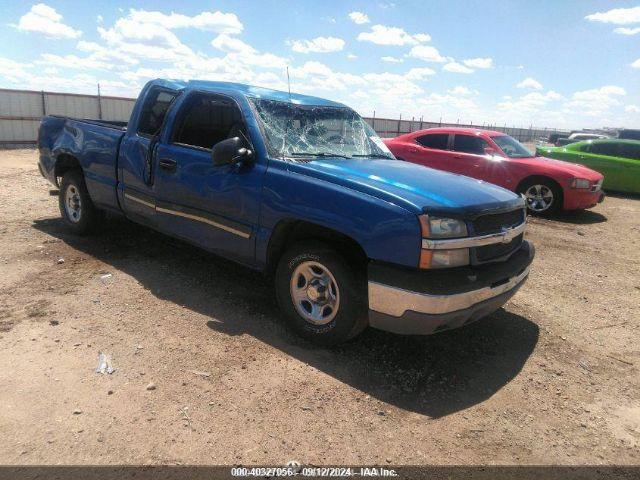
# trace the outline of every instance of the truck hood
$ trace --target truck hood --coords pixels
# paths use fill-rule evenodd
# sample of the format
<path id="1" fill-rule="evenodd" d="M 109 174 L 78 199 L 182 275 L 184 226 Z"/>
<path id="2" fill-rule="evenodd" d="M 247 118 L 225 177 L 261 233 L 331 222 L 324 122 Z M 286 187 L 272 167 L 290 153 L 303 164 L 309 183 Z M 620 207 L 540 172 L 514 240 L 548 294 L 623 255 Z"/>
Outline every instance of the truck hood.
<path id="1" fill-rule="evenodd" d="M 544 168 L 546 172 L 553 171 L 561 174 L 563 173 L 568 176 L 588 179 L 592 181 L 596 181 L 603 176 L 599 173 L 585 166 L 565 161 L 555 159 L 543 156 L 538 156 L 536 157 L 532 157 L 513 159 L 510 160 L 530 166 L 534 168 Z M 546 153 L 544 150 L 538 150 L 542 153 Z"/>
<path id="2" fill-rule="evenodd" d="M 355 159 L 327 158 L 292 164 L 292 169 L 300 173 L 337 184 L 370 195 L 400 206 L 416 213 L 425 212 L 436 213 L 438 212 L 469 216 L 494 211 L 509 210 L 523 205 L 521 198 L 508 190 L 482 181 L 459 175 L 441 171 L 399 160 L 359 158 Z"/>

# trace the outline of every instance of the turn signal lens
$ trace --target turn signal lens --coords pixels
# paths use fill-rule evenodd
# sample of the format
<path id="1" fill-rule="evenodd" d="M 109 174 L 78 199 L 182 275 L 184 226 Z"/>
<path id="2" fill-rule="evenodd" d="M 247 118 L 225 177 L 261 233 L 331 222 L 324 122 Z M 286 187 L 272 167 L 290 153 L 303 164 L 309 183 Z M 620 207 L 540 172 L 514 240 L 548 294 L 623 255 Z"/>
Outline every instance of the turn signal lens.
<path id="1" fill-rule="evenodd" d="M 577 189 L 586 189 L 590 188 L 590 181 L 586 179 L 574 178 L 571 183 L 571 187 Z"/>
<path id="2" fill-rule="evenodd" d="M 469 248 L 464 248 L 463 249 L 445 250 L 429 250 L 425 249 L 421 250 L 420 263 L 420 268 L 425 269 L 451 268 L 460 266 L 469 265 Z"/>

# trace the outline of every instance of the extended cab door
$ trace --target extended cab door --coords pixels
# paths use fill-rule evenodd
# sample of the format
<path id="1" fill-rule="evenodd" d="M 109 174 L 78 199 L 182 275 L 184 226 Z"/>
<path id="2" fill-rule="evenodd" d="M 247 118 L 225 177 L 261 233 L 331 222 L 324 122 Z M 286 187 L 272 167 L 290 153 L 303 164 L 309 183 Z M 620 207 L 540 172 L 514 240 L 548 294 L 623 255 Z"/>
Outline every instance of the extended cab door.
<path id="1" fill-rule="evenodd" d="M 255 158 L 252 164 L 233 164 L 214 166 L 212 159 L 212 147 L 226 138 L 238 137 L 255 153 L 243 115 L 235 100 L 223 95 L 195 91 L 178 100 L 167 122 L 166 131 L 157 147 L 156 158 L 155 191 L 157 196 L 156 207 L 159 225 L 162 230 L 195 243 L 208 250 L 218 252 L 245 263 L 253 263 L 255 252 L 255 238 L 258 224 L 261 188 L 266 166 L 263 159 Z"/>
<path id="2" fill-rule="evenodd" d="M 139 100 L 141 106 L 133 112 L 127 132 L 122 141 L 119 151 L 118 161 L 119 199 L 127 216 L 135 220 L 154 226 L 156 222 L 155 213 L 154 170 L 157 141 L 166 115 L 179 92 L 162 87 L 154 86 L 141 93 Z"/>

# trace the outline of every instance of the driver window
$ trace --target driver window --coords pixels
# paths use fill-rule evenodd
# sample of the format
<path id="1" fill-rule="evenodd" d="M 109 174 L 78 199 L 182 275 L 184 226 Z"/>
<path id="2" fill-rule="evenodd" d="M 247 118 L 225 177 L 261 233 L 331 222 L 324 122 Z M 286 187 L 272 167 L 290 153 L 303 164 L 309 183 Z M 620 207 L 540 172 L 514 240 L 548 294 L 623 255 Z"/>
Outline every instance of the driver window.
<path id="1" fill-rule="evenodd" d="M 210 150 L 219 142 L 228 138 L 238 137 L 247 142 L 247 135 L 245 125 L 240 110 L 234 101 L 224 97 L 205 95 L 197 95 L 188 100 L 183 108 L 180 116 L 175 123 L 173 137 L 173 143 L 203 149 Z"/>
<path id="2" fill-rule="evenodd" d="M 480 155 L 484 155 L 485 151 L 485 148 L 489 147 L 488 143 L 483 139 L 479 137 L 475 136 L 467 135 L 462 135 L 456 134 L 454 138 L 453 150 L 458 152 L 472 154 Z"/>

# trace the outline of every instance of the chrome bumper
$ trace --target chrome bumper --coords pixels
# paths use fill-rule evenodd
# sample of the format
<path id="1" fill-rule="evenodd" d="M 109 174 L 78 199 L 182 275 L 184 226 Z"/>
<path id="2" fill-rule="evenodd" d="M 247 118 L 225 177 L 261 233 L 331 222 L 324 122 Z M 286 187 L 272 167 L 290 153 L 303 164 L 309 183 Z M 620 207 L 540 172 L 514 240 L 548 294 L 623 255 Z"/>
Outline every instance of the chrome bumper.
<path id="1" fill-rule="evenodd" d="M 490 286 L 462 293 L 447 295 L 433 295 L 409 291 L 371 281 L 368 282 L 369 302 L 369 320 L 372 327 L 403 334 L 428 334 L 461 326 L 488 315 L 502 306 L 523 284 L 529 273 L 528 265 L 523 271 L 506 282 L 492 287 Z"/>

